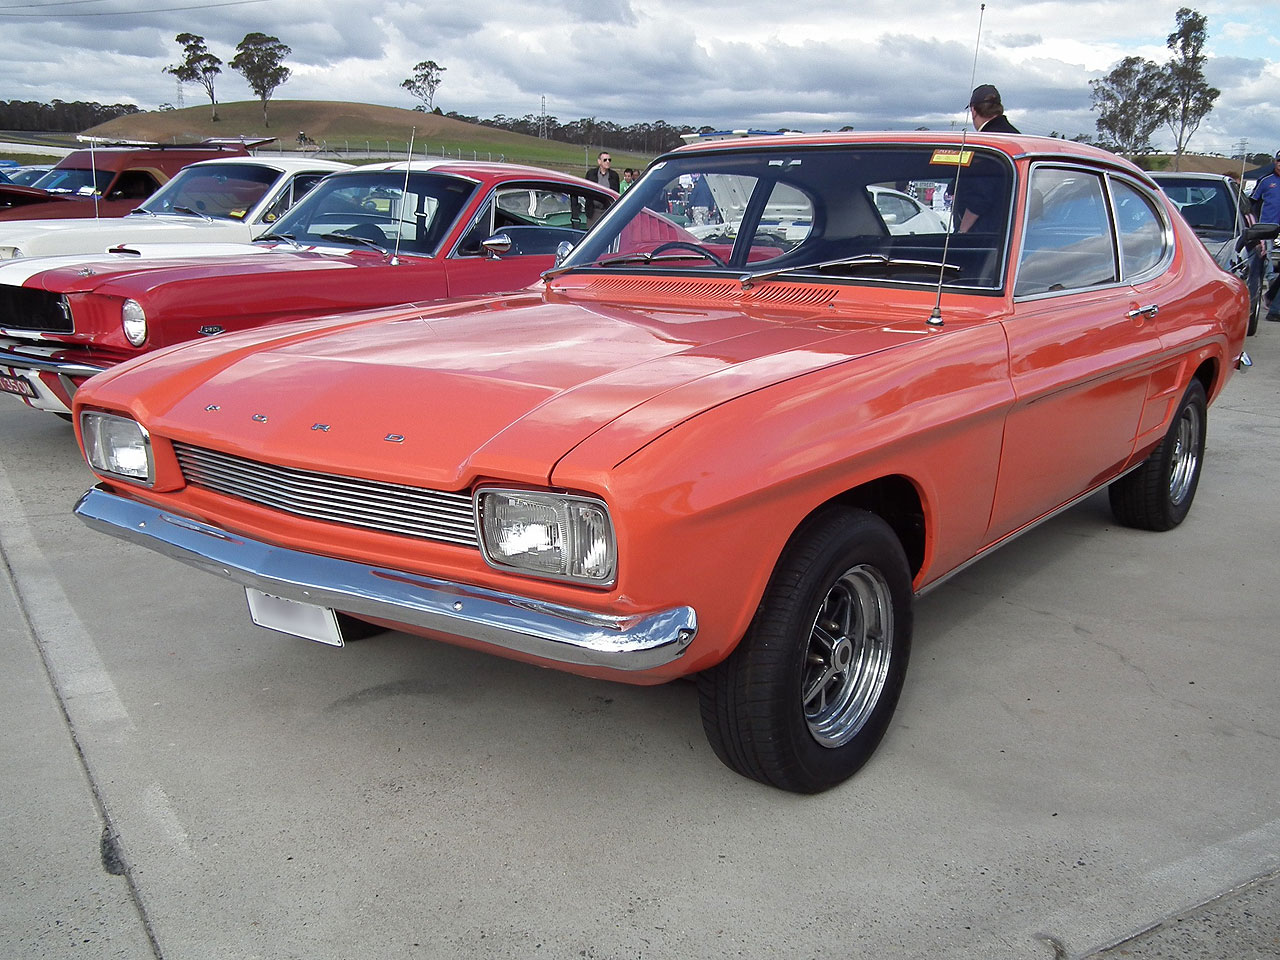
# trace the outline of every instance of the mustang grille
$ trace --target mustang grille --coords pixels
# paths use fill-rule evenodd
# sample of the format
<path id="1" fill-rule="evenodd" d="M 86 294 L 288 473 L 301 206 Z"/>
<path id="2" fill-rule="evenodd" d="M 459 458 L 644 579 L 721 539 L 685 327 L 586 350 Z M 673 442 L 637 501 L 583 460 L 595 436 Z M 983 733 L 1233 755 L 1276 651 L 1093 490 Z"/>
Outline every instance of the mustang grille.
<path id="1" fill-rule="evenodd" d="M 65 301 L 61 294 L 9 284 L 0 284 L 0 328 L 62 333 L 73 333 L 70 311 L 64 308 Z"/>
<path id="2" fill-rule="evenodd" d="M 303 517 L 478 548 L 471 494 L 440 491 L 277 466 L 177 442 L 173 446 L 187 483 Z"/>

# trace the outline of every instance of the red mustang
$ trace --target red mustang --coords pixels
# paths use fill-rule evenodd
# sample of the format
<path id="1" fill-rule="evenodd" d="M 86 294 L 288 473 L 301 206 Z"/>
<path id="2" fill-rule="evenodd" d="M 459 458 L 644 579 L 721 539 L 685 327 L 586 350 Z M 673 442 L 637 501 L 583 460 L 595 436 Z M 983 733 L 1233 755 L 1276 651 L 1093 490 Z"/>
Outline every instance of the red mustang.
<path id="1" fill-rule="evenodd" d="M 33 407 L 69 414 L 71 394 L 86 378 L 119 362 L 175 343 L 280 321 L 368 307 L 515 290 L 530 285 L 553 263 L 558 246 L 581 240 L 585 227 L 617 197 L 578 178 L 543 169 L 509 164 L 434 161 L 364 167 L 330 175 L 253 244 L 188 244 L 169 247 L 125 246 L 91 260 L 82 255 L 9 261 L 0 266 L 0 391 L 19 396 Z"/>
<path id="2" fill-rule="evenodd" d="M 1053 138 L 922 133 L 765 137 L 689 146 L 659 158 L 540 288 L 501 298 L 371 311 L 296 323 L 181 347 L 94 377 L 75 398 L 78 436 L 100 483 L 76 508 L 90 525 L 245 585 L 257 623 L 338 645 L 352 617 L 567 671 L 641 684 L 697 674 L 703 724 L 715 754 L 737 772 L 792 791 L 818 791 L 845 780 L 867 760 L 889 727 L 908 664 L 914 597 L 1002 543 L 1104 486 L 1121 524 L 1165 531 L 1186 518 L 1202 475 L 1208 409 L 1245 357 L 1248 296 L 1242 281 L 1220 270 L 1170 202 L 1140 169 L 1109 153 Z M 934 224 L 897 234 L 875 202 L 883 189 L 942 204 Z"/>

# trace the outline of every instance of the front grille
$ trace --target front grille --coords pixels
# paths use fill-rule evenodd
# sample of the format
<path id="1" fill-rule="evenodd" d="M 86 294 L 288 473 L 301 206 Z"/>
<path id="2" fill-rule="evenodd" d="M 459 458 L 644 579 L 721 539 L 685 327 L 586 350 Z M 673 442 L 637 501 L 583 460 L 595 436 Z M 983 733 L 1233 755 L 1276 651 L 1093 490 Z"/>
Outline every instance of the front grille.
<path id="1" fill-rule="evenodd" d="M 478 548 L 471 494 L 440 491 L 271 465 L 182 443 L 173 444 L 182 471 L 189 484 L 296 515 L 356 527 Z"/>
<path id="2" fill-rule="evenodd" d="M 65 308 L 63 295 L 47 291 L 0 283 L 0 328 L 62 333 L 74 332 L 69 309 Z"/>

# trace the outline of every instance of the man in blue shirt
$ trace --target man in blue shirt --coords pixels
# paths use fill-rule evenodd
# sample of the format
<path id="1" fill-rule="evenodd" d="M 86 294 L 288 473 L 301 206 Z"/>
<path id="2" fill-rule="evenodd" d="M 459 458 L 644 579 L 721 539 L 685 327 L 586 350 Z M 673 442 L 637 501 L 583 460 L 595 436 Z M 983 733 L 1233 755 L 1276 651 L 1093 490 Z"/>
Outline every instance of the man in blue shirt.
<path id="1" fill-rule="evenodd" d="M 1250 195 L 1253 212 L 1258 223 L 1280 223 L 1280 151 L 1274 157 L 1273 172 L 1259 179 Z M 1268 305 L 1267 321 L 1280 322 L 1280 303 L 1276 302 L 1278 289 L 1280 285 L 1280 272 L 1272 280 L 1265 299 Z"/>

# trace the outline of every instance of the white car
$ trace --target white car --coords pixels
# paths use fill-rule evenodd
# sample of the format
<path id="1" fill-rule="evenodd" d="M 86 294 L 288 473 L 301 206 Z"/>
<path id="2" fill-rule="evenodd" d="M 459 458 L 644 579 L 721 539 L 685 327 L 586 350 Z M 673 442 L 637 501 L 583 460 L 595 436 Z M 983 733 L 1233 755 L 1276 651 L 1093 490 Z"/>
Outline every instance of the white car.
<path id="1" fill-rule="evenodd" d="M 877 208 L 891 235 L 934 234 L 947 232 L 947 222 L 932 209 L 909 195 L 894 189 L 878 186 L 868 186 L 868 190 L 871 194 Z"/>
<path id="2" fill-rule="evenodd" d="M 935 234 L 946 233 L 949 229 L 949 214 L 945 218 L 923 203 L 904 192 L 880 185 L 866 187 L 890 235 Z M 745 210 L 753 185 L 733 176 L 721 176 L 708 185 L 715 204 L 715 222 L 686 224 L 685 228 L 700 239 L 709 242 L 732 240 Z M 813 227 L 809 199 L 785 187 L 780 187 L 770 199 L 757 229 L 772 234 L 782 244 L 791 245 L 799 242 L 809 235 Z"/>
<path id="3" fill-rule="evenodd" d="M 327 174 L 352 167 L 347 163 L 306 158 L 230 157 L 202 161 L 186 166 L 128 216 L 97 219 L 18 220 L 0 223 L 0 260 L 70 254 L 100 254 L 116 246 L 144 243 L 246 243 L 270 231 L 275 221 Z"/>

